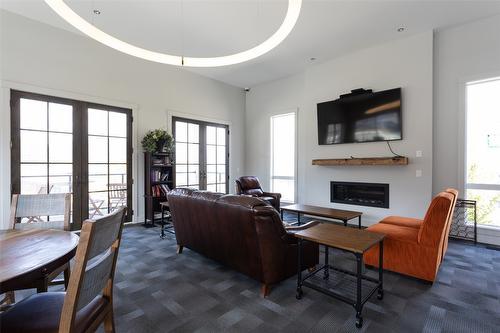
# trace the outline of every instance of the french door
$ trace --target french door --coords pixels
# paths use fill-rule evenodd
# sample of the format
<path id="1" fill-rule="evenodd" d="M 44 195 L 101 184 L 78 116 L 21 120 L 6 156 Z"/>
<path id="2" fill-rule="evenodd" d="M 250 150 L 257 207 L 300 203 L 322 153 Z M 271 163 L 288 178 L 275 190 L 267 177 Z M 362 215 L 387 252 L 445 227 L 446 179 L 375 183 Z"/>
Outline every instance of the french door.
<path id="1" fill-rule="evenodd" d="M 131 143 L 132 123 L 131 110 L 89 103 L 73 100 L 12 90 L 11 95 L 11 175 L 12 193 L 31 194 L 72 193 L 72 229 L 80 229 L 82 221 L 88 218 L 97 218 L 111 212 L 121 206 L 127 206 L 129 221 L 132 215 L 131 186 L 132 147 Z"/>
<path id="2" fill-rule="evenodd" d="M 173 133 L 175 140 L 175 146 L 176 164 L 175 168 L 176 176 L 176 187 L 188 187 L 215 192 L 228 193 L 229 189 L 229 130 L 228 125 L 207 122 L 177 117 L 172 117 L 172 123 Z"/>

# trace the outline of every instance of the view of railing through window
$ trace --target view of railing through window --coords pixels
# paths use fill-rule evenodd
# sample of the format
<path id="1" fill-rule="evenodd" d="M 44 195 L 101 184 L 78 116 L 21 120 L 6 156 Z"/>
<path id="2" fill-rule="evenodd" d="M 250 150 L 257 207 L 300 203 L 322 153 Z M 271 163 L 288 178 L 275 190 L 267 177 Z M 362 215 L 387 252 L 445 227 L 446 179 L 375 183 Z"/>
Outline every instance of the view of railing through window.
<path id="1" fill-rule="evenodd" d="M 467 199 L 477 200 L 477 220 L 481 224 L 500 227 L 500 78 L 486 80 L 468 83 L 466 87 L 466 110 L 467 114 L 466 153 L 466 182 L 465 186 Z"/>

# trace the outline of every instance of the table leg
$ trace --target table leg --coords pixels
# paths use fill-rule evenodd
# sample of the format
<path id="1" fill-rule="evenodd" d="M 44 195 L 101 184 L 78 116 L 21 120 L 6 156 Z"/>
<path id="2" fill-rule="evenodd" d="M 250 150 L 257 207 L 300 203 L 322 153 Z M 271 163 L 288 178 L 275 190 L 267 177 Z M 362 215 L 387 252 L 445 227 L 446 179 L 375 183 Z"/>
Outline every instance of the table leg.
<path id="1" fill-rule="evenodd" d="M 298 212 L 297 215 L 297 225 L 300 226 L 301 222 L 300 216 L 300 212 Z"/>
<path id="2" fill-rule="evenodd" d="M 357 268 L 357 292 L 355 308 L 356 310 L 356 326 L 357 328 L 361 328 L 363 323 L 362 312 L 362 302 L 361 304 L 362 296 L 362 254 L 356 254 Z"/>
<path id="3" fill-rule="evenodd" d="M 343 220 L 344 226 L 347 227 L 347 220 Z"/>
<path id="4" fill-rule="evenodd" d="M 324 267 L 325 265 L 324 272 L 324 277 L 323 277 L 326 281 L 329 277 L 329 247 L 325 245 L 325 254 Z"/>
<path id="5" fill-rule="evenodd" d="M 162 206 L 161 215 L 161 233 L 160 238 L 163 239 L 165 238 L 165 234 L 164 230 L 165 222 L 164 218 L 165 212 L 165 208 L 166 207 Z"/>
<path id="6" fill-rule="evenodd" d="M 361 214 L 358 218 L 358 228 L 361 229 L 362 228 L 361 219 Z"/>
<path id="7" fill-rule="evenodd" d="M 302 243 L 302 239 L 299 238 L 298 241 L 297 255 L 298 257 L 298 265 L 297 282 L 296 297 L 299 301 L 301 299 L 303 294 L 302 289 Z"/>
<path id="8" fill-rule="evenodd" d="M 380 300 L 382 300 L 384 296 L 383 285 L 383 239 L 379 244 L 379 278 L 380 286 L 378 290 L 378 293 L 377 298 Z"/>

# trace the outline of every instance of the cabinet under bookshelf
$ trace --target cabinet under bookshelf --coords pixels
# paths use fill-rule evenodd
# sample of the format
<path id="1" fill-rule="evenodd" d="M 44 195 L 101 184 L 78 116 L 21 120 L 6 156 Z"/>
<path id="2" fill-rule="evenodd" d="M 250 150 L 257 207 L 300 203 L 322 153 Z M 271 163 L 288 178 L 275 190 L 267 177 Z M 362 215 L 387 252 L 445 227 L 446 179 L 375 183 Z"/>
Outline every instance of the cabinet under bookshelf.
<path id="1" fill-rule="evenodd" d="M 167 192 L 175 187 L 175 175 L 174 173 L 175 161 L 173 153 L 152 153 L 144 152 L 145 186 L 145 219 L 144 226 L 149 227 L 155 226 L 155 220 L 159 220 L 161 215 L 161 208 L 160 203 L 167 200 Z"/>

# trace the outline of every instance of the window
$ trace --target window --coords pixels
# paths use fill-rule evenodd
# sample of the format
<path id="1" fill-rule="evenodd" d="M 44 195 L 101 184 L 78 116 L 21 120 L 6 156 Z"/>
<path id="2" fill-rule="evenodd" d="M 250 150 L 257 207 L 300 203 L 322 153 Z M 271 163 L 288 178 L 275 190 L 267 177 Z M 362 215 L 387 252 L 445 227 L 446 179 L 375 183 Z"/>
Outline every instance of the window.
<path id="1" fill-rule="evenodd" d="M 486 80 L 467 83 L 466 88 L 466 176 L 465 189 L 467 199 L 477 200 L 477 219 L 479 224 L 500 227 L 500 78 Z"/>
<path id="2" fill-rule="evenodd" d="M 295 202 L 295 168 L 296 164 L 295 149 L 296 139 L 295 141 L 296 130 L 295 121 L 296 117 L 295 112 L 277 115 L 271 117 L 271 191 L 281 193 L 283 202 Z"/>
<path id="3" fill-rule="evenodd" d="M 228 193 L 228 180 L 229 156 L 228 152 L 229 132 L 227 125 L 211 123 L 195 120 L 173 117 L 173 131 L 176 144 L 176 163 L 175 170 L 177 187 L 188 187 L 222 193 Z"/>
<path id="4" fill-rule="evenodd" d="M 131 110 L 26 92 L 11 91 L 11 118 L 12 154 L 11 165 L 12 193 L 31 194 L 72 193 L 72 229 L 79 229 L 82 221 L 88 218 L 97 218 L 109 213 L 121 206 L 128 206 L 127 217 L 129 221 L 132 216 L 131 184 L 132 148 L 132 119 Z"/>

